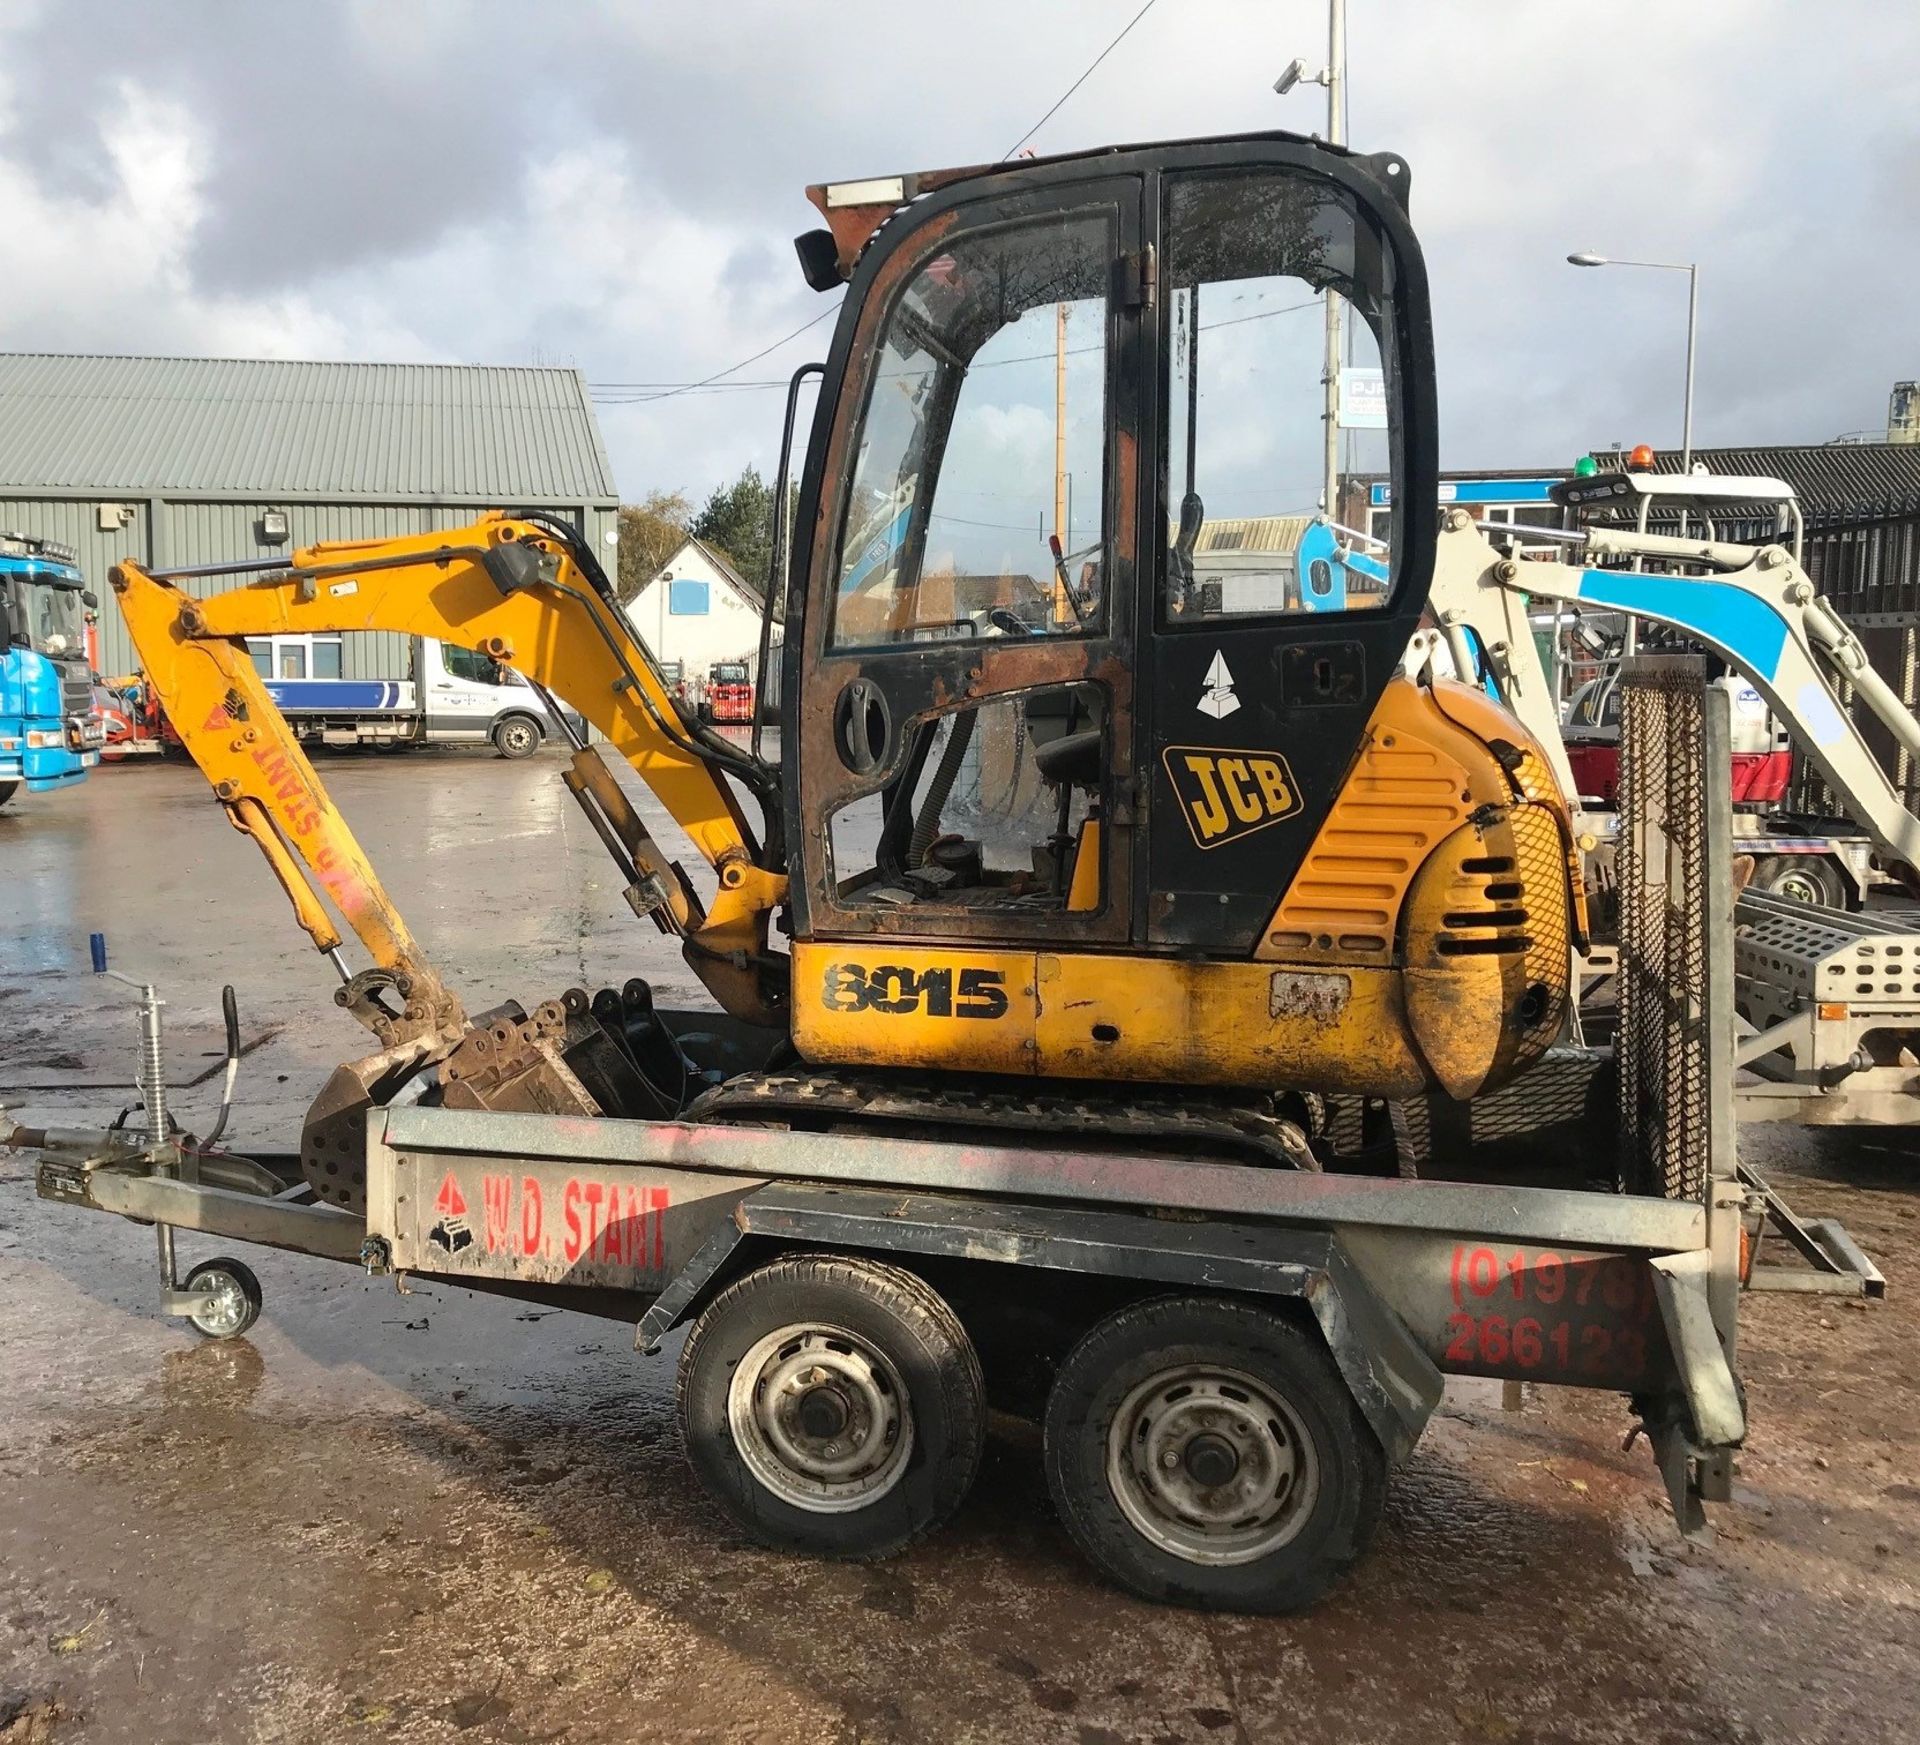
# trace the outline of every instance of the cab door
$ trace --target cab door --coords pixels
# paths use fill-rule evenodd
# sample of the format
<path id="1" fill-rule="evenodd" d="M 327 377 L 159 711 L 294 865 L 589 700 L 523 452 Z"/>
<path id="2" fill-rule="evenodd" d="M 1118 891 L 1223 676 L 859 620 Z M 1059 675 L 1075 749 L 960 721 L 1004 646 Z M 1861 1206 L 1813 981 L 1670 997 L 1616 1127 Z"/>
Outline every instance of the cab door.
<path id="1" fill-rule="evenodd" d="M 489 658 L 472 650 L 423 637 L 421 666 L 428 735 L 435 740 L 477 743 L 486 739 L 501 708 L 510 700 L 506 687 L 499 682 L 500 666 Z"/>
<path id="2" fill-rule="evenodd" d="M 1147 289 L 1139 247 L 1142 181 L 1081 163 L 1053 177 L 989 177 L 928 201 L 881 232 L 857 273 L 827 374 L 801 506 L 814 532 L 794 590 L 804 619 L 785 656 L 799 743 L 788 751 L 797 942 L 885 937 L 959 943 L 1127 940 L 1131 924 L 1135 636 L 1140 344 Z M 926 1000 L 948 1007 L 960 999 L 934 983 Z"/>
<path id="3" fill-rule="evenodd" d="M 1409 537 L 1397 518 L 1392 542 L 1367 542 L 1364 474 L 1394 478 L 1393 501 L 1433 516 L 1430 441 L 1408 442 L 1401 407 L 1429 391 L 1421 338 L 1396 318 L 1396 257 L 1360 182 L 1247 159 L 1185 162 L 1156 177 L 1153 202 L 1161 270 L 1156 342 L 1153 500 L 1142 602 L 1142 682 L 1153 701 L 1140 741 L 1149 825 L 1141 834 L 1139 936 L 1149 945 L 1209 956 L 1250 955 L 1324 822 L 1423 606 L 1431 562 L 1431 522 Z M 1325 385 L 1327 293 L 1340 314 L 1343 367 L 1383 370 L 1391 409 L 1387 430 L 1336 430 L 1329 452 Z M 1372 560 L 1346 574 L 1300 550 L 1315 517 L 1328 518 Z"/>

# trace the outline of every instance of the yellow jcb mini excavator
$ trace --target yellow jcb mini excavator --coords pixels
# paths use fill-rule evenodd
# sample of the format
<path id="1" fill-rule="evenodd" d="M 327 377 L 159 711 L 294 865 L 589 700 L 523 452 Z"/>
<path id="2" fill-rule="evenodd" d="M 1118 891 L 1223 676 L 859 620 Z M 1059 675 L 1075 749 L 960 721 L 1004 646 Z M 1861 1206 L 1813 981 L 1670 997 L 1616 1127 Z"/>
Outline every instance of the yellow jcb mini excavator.
<path id="1" fill-rule="evenodd" d="M 847 287 L 819 377 L 790 553 L 780 529 L 769 593 L 785 590 L 778 761 L 680 712 L 579 528 L 543 512 L 491 513 L 460 530 L 303 549 L 286 561 L 165 574 L 125 562 L 111 578 L 147 676 L 233 823 L 256 841 L 381 1051 L 338 1071 L 307 1119 L 302 1166 L 330 1201 L 361 1207 L 365 1112 L 396 1095 L 472 1108 L 825 1124 L 1086 1130 L 1311 1168 L 1324 1097 L 1474 1096 L 1538 1056 L 1561 1032 L 1582 898 L 1567 805 L 1539 748 L 1512 716 L 1473 688 L 1397 675 L 1434 567 L 1437 438 L 1429 309 L 1402 161 L 1259 134 L 812 187 L 827 226 L 797 241 L 815 289 Z M 707 897 L 651 837 L 595 745 L 576 744 L 565 778 L 621 869 L 633 908 L 670 933 L 722 1009 L 762 1035 L 752 1071 L 699 1071 L 639 981 L 470 1016 L 418 947 L 256 673 L 246 640 L 291 632 L 400 631 L 479 650 L 571 704 L 659 797 L 716 875 Z M 1394 513 L 1392 574 L 1369 592 L 1298 561 L 1302 515 L 1342 508 L 1322 416 L 1315 300 L 1331 292 L 1384 381 Z M 373 958 L 350 974 L 328 903 Z"/>

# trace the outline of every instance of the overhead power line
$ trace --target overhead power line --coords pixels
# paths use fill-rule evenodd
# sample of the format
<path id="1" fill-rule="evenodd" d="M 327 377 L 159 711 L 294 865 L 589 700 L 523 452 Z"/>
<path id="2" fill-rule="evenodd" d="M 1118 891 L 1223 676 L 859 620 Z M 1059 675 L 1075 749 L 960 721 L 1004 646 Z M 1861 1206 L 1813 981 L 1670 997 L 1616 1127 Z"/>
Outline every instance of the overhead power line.
<path id="1" fill-rule="evenodd" d="M 839 300 L 785 336 L 725 368 L 694 382 L 659 385 L 657 392 L 648 384 L 588 384 L 592 398 L 604 404 L 645 404 L 714 388 L 751 387 L 755 392 L 788 385 L 784 383 L 729 384 L 723 379 L 776 351 L 834 314 L 841 305 Z M 1006 162 L 1051 119 L 1153 8 L 1158 0 L 1148 0 L 1055 102 L 1002 156 Z"/>
<path id="2" fill-rule="evenodd" d="M 1147 0 L 1140 9 L 1037 122 L 1032 125 L 1003 155 L 1002 161 L 1009 159 L 1062 107 L 1106 58 L 1125 38 L 1156 4 L 1158 0 Z"/>
<path id="3" fill-rule="evenodd" d="M 703 382 L 677 383 L 613 383 L 589 384 L 594 401 L 604 404 L 639 404 L 684 393 L 754 392 L 785 391 L 789 384 L 785 379 L 758 379 L 741 382 L 708 379 Z M 1276 308 L 1214 321 L 1201 321 L 1200 330 L 1205 333 L 1322 306 L 1318 297 Z M 970 373 L 1028 363 L 1052 362 L 1056 354 L 1050 351 L 1006 358 L 981 360 L 970 366 Z M 1088 355 L 1106 350 L 1105 340 L 1098 343 L 1068 348 L 1067 356 Z M 882 372 L 883 376 L 908 372 Z"/>
<path id="4" fill-rule="evenodd" d="M 668 388 L 660 392 L 643 396 L 640 403 L 669 398 L 722 384 L 724 378 L 779 349 L 819 324 L 836 311 L 840 303 L 836 302 L 791 332 L 735 363 L 702 379 Z"/>

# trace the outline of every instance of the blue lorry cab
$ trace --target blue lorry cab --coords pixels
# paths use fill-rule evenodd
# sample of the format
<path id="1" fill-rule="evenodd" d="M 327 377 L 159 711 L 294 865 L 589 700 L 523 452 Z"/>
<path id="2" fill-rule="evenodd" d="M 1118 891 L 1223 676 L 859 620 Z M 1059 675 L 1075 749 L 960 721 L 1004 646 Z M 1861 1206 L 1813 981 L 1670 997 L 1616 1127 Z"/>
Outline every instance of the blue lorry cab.
<path id="1" fill-rule="evenodd" d="M 43 792 L 78 783 L 98 761 L 105 728 L 94 712 L 86 632 L 87 614 L 96 604 L 68 547 L 19 535 L 0 533 L 0 805 L 23 786 L 29 792 Z"/>

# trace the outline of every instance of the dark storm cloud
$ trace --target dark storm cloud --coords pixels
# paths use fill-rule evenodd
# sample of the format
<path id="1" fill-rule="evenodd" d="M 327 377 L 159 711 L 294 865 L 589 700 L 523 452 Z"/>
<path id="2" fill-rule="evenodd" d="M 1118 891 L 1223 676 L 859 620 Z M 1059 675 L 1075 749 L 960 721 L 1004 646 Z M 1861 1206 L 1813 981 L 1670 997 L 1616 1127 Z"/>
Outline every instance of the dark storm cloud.
<path id="1" fill-rule="evenodd" d="M 818 27 L 784 7 L 730 45 L 712 15 L 696 30 L 643 6 L 476 4 L 461 6 L 222 5 L 130 6 L 123 0 L 64 0 L 41 11 L 12 41 L 37 77 L 22 84 L 0 147 L 59 192 L 99 197 L 112 173 L 95 121 L 119 102 L 126 83 L 179 102 L 208 129 L 207 217 L 191 247 L 195 276 L 234 290 L 275 289 L 430 246 L 451 232 L 518 214 L 524 164 L 543 153 L 608 139 L 628 147 L 636 168 L 685 207 L 736 222 L 804 225 L 803 181 L 894 160 L 900 148 L 886 106 L 814 102 L 821 88 L 795 70 L 796 57 L 820 50 Z M 740 270 L 758 275 L 763 266 L 744 251 Z"/>
<path id="2" fill-rule="evenodd" d="M 377 11 L 355 15 L 323 5 L 129 5 L 111 0 L 61 0 L 14 40 L 15 51 L 38 75 L 20 88 L 12 124 L 0 146 L 62 189 L 99 188 L 108 166 L 95 121 L 121 103 L 127 85 L 180 104 L 208 130 L 207 218 L 191 242 L 195 277 L 231 290 L 275 289 L 425 245 L 451 226 L 473 221 L 516 184 L 521 156 L 537 137 L 538 108 L 498 76 L 500 54 L 485 32 L 447 31 L 427 55 L 396 54 L 381 43 Z"/>

